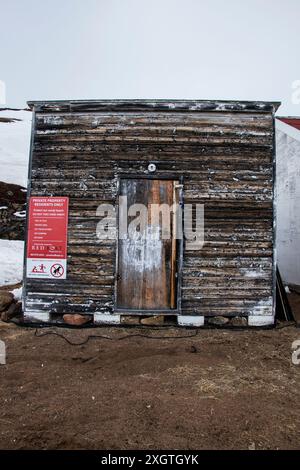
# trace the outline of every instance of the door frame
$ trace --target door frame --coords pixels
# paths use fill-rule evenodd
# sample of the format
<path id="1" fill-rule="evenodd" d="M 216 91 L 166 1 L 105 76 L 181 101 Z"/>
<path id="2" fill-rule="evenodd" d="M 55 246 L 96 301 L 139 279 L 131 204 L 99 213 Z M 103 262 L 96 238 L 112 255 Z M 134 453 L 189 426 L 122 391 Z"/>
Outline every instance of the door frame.
<path id="1" fill-rule="evenodd" d="M 129 175 L 125 173 L 118 175 L 117 180 L 116 214 L 116 246 L 114 290 L 114 305 L 113 309 L 114 313 L 140 316 L 138 315 L 145 315 L 162 314 L 171 316 L 181 314 L 181 298 L 183 255 L 183 237 L 179 240 L 177 240 L 176 272 L 177 276 L 176 295 L 176 308 L 170 309 L 142 309 L 118 308 L 117 306 L 118 296 L 117 298 L 118 286 L 119 244 L 119 207 L 120 185 L 120 181 L 124 179 L 135 179 L 164 180 L 176 181 L 180 185 L 178 193 L 179 204 L 184 211 L 183 190 L 183 176 L 173 175 L 168 176 L 152 175 Z"/>

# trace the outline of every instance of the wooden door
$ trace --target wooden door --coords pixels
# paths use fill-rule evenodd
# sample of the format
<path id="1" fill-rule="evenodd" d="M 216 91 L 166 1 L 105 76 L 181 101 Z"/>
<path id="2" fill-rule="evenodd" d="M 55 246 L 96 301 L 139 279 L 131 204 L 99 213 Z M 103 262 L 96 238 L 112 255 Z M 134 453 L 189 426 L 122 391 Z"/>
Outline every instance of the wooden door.
<path id="1" fill-rule="evenodd" d="M 118 240 L 117 309 L 142 310 L 167 310 L 176 308 L 176 240 L 174 236 L 175 216 L 171 213 L 170 220 L 166 219 L 162 225 L 162 218 L 153 217 L 152 204 L 166 204 L 171 207 L 175 201 L 175 181 L 171 180 L 141 179 L 121 179 L 120 184 L 120 196 L 127 196 L 127 210 L 134 204 L 142 204 L 146 207 L 148 212 L 144 231 L 138 231 L 142 227 L 137 227 L 137 231 L 127 234 L 125 238 Z M 170 236 L 167 240 L 162 235 L 162 230 L 166 235 L 165 228 L 169 229 Z M 119 231 L 120 229 L 120 218 L 125 208 L 119 205 Z M 126 215 L 128 225 L 136 218 Z"/>

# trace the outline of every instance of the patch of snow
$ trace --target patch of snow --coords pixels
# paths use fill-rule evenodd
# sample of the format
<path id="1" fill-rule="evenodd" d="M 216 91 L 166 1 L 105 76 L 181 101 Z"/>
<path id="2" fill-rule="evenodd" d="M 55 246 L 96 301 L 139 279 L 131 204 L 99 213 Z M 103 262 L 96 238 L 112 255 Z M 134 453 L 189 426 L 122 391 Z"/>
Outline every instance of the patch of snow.
<path id="1" fill-rule="evenodd" d="M 291 293 L 291 292 L 288 286 L 285 286 L 285 292 L 287 293 Z"/>
<path id="2" fill-rule="evenodd" d="M 0 285 L 4 285 L 15 284 L 21 281 L 23 277 L 23 265 L 24 245 L 23 241 L 8 240 L 4 240 L 0 239 L 0 267 L 1 265 L 0 274 Z"/>
<path id="3" fill-rule="evenodd" d="M 9 110 L 7 111 L 0 111 L 0 117 L 7 118 L 18 119 L 18 121 L 8 123 L 0 122 L 0 180 L 6 183 L 17 184 L 27 188 L 27 177 L 29 156 L 31 129 L 31 125 L 32 113 L 28 111 L 13 111 Z"/>
<path id="4" fill-rule="evenodd" d="M 245 270 L 244 276 L 247 278 L 259 278 L 264 276 L 264 273 L 262 272 L 257 271 L 253 270 Z"/>
<path id="5" fill-rule="evenodd" d="M 18 287 L 20 288 L 13 289 L 11 292 L 14 296 L 14 298 L 18 301 L 20 301 L 22 298 L 22 287 Z"/>
<path id="6" fill-rule="evenodd" d="M 12 215 L 14 215 L 18 217 L 24 218 L 25 216 L 26 218 L 26 211 L 24 210 L 25 211 L 16 212 Z"/>
<path id="7" fill-rule="evenodd" d="M 7 206 L 2 206 L 1 205 L 0 210 L 4 210 L 8 208 Z"/>

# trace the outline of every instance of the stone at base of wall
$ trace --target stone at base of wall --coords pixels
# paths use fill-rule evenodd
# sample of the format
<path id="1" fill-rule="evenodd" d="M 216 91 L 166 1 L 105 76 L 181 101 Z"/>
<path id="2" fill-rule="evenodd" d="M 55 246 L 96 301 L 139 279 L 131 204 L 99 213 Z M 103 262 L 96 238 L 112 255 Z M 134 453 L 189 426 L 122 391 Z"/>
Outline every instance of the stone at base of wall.
<path id="1" fill-rule="evenodd" d="M 121 316 L 118 314 L 114 314 L 98 313 L 94 313 L 94 324 L 120 324 L 121 322 Z"/>
<path id="2" fill-rule="evenodd" d="M 204 316 L 190 316 L 178 315 L 177 317 L 178 325 L 183 326 L 203 326 L 204 324 Z"/>
<path id="3" fill-rule="evenodd" d="M 48 312 L 30 310 L 24 312 L 24 322 L 31 323 L 41 323 L 39 322 L 49 323 L 51 322 L 50 315 Z M 98 313 L 94 313 L 94 319 L 93 317 L 94 324 L 99 324 L 114 325 L 121 324 L 121 314 Z M 204 316 L 188 315 L 177 315 L 177 322 L 179 326 L 192 326 L 199 327 L 204 326 Z M 249 315 L 248 320 L 248 326 L 269 326 L 274 324 L 274 315 Z"/>
<path id="4" fill-rule="evenodd" d="M 249 315 L 248 320 L 248 326 L 264 326 L 273 325 L 274 323 L 274 316 L 272 315 Z"/>
<path id="5" fill-rule="evenodd" d="M 50 315 L 48 312 L 36 311 L 25 311 L 23 316 L 24 320 L 24 322 L 47 322 L 45 323 L 50 322 Z"/>

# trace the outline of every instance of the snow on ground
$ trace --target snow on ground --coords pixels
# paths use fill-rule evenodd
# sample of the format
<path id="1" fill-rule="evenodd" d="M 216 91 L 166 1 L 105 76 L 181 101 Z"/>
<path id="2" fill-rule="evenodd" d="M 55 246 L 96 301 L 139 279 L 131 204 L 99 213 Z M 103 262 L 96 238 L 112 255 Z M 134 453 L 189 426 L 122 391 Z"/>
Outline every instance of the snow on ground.
<path id="1" fill-rule="evenodd" d="M 23 277 L 23 269 L 24 241 L 4 240 L 0 239 L 0 285 L 6 285 L 15 284 L 21 281 Z"/>
<path id="2" fill-rule="evenodd" d="M 0 112 L 0 182 L 20 185 L 27 188 L 27 178 L 29 155 L 32 113 L 24 110 L 16 111 L 5 110 Z M 23 259 L 24 241 L 6 240 L 0 239 L 0 285 L 6 285 L 15 284 L 21 281 L 23 277 Z M 15 122 L 4 122 L 4 118 L 17 119 Z M 16 212 L 15 215 L 19 217 L 24 217 L 25 212 Z M 6 206 L 1 206 L 2 211 Z M 20 294 L 19 290 L 16 295 Z"/>
<path id="3" fill-rule="evenodd" d="M 22 297 L 22 287 L 18 287 L 20 288 L 13 289 L 11 292 L 14 296 L 15 300 L 20 301 L 21 301 Z"/>
<path id="4" fill-rule="evenodd" d="M 32 112 L 22 110 L 20 111 L 0 111 L 0 118 L 11 118 L 20 119 L 20 121 L 10 122 L 11 123 L 0 122 L 0 181 L 7 183 L 20 185 L 26 188 L 27 186 L 27 178 L 29 154 L 31 129 L 31 124 Z"/>

